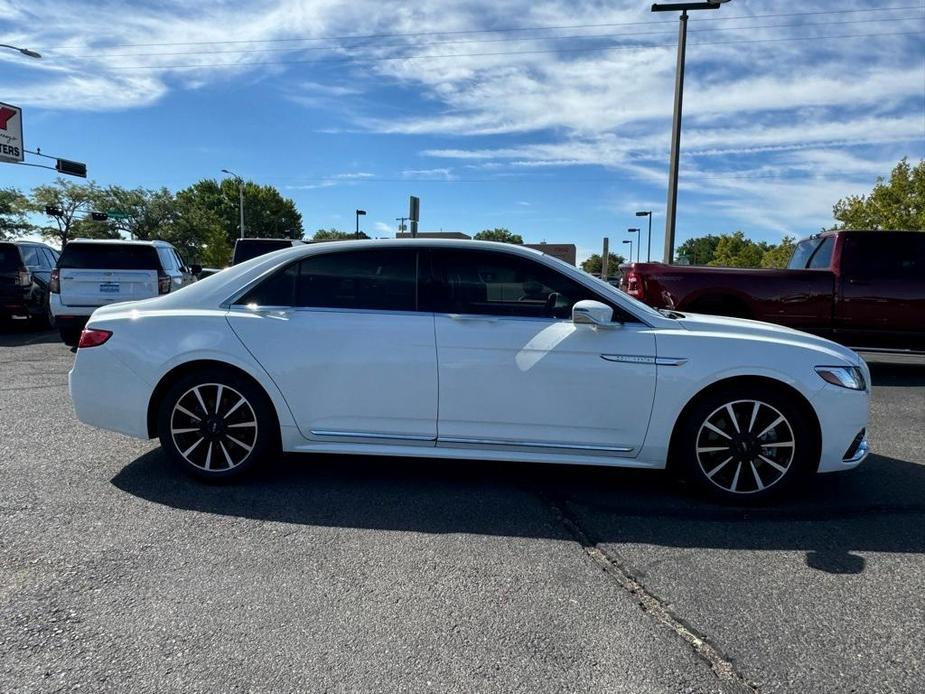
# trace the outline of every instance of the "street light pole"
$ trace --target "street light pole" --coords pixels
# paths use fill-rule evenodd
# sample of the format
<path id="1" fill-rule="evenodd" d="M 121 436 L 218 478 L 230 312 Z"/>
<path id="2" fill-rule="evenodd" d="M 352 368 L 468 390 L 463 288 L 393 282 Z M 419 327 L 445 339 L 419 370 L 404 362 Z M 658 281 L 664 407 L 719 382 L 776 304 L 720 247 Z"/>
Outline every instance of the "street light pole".
<path id="1" fill-rule="evenodd" d="M 23 48 L 7 44 L 0 44 L 0 48 L 5 48 L 13 50 L 18 52 L 28 57 L 36 59 L 41 59 L 41 54 L 37 52 L 27 48 Z"/>
<path id="2" fill-rule="evenodd" d="M 622 244 L 629 244 L 630 246 L 629 256 L 630 262 L 632 262 L 633 250 L 633 241 L 631 240 L 623 240 Z"/>
<path id="3" fill-rule="evenodd" d="M 367 215 L 365 210 L 356 209 L 356 222 L 355 239 L 360 239 L 359 232 L 359 217 Z"/>
<path id="4" fill-rule="evenodd" d="M 652 219 L 652 211 L 637 211 L 635 214 L 636 217 L 648 216 L 647 250 L 647 262 L 651 262 L 651 241 Z"/>
<path id="5" fill-rule="evenodd" d="M 223 168 L 221 172 L 231 175 L 235 179 L 238 184 L 239 190 L 239 214 L 240 218 L 239 233 L 239 238 L 244 238 L 245 232 L 244 202 L 243 187 L 244 182 L 243 178 L 229 170 Z"/>
<path id="6" fill-rule="evenodd" d="M 629 233 L 636 233 L 640 235 L 637 237 L 639 240 L 637 244 L 637 257 L 636 262 L 639 262 L 639 255 L 641 247 L 641 233 L 639 228 L 628 228 L 627 231 Z M 632 262 L 632 257 L 630 257 L 630 262 Z"/>
<path id="7" fill-rule="evenodd" d="M 651 8 L 652 12 L 680 11 L 676 74 L 669 174 L 669 185 L 667 199 L 664 251 L 664 262 L 669 264 L 673 262 L 676 222 L 677 191 L 679 162 L 686 46 L 688 10 L 714 10 L 729 0 L 711 0 L 702 2 L 686 2 L 667 4 L 653 4 Z"/>

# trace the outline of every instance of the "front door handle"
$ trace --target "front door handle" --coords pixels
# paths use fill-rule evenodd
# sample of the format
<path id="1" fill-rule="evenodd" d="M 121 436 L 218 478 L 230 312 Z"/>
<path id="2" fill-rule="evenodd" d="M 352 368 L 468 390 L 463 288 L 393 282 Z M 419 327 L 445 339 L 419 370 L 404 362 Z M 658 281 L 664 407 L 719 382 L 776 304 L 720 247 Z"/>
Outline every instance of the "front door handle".
<path id="1" fill-rule="evenodd" d="M 499 319 L 495 316 L 478 314 L 449 314 L 449 317 L 455 321 L 464 322 L 495 322 Z"/>

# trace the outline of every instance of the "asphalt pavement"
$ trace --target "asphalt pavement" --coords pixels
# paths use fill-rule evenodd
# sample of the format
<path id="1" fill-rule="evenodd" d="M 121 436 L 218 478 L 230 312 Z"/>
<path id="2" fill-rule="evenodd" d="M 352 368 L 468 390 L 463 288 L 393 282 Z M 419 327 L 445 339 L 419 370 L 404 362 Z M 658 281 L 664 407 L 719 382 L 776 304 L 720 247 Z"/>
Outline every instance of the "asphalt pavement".
<path id="1" fill-rule="evenodd" d="M 51 333 L 34 333 L 16 325 L 0 328 L 0 692 L 287 692 L 291 691 L 474 692 L 912 692 L 925 690 L 925 654 L 921 634 L 925 598 L 925 365 L 873 364 L 874 397 L 871 439 L 875 454 L 857 471 L 819 477 L 800 495 L 775 508 L 735 509 L 707 503 L 661 473 L 551 466 L 326 456 L 286 456 L 239 485 L 211 486 L 187 479 L 170 465 L 156 444 L 91 429 L 75 420 L 65 382 L 74 355 Z"/>

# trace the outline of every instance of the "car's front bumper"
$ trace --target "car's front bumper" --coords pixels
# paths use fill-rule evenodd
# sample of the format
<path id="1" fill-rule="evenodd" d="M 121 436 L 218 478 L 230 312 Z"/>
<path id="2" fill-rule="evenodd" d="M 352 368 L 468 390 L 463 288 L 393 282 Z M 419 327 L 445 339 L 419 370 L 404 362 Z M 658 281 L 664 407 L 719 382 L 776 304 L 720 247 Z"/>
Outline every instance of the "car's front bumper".
<path id="1" fill-rule="evenodd" d="M 822 438 L 819 472 L 830 472 L 854 468 L 868 456 L 870 449 L 866 434 L 869 426 L 869 411 L 870 391 L 854 391 L 832 385 L 826 385 L 813 397 L 813 405 L 819 420 Z"/>

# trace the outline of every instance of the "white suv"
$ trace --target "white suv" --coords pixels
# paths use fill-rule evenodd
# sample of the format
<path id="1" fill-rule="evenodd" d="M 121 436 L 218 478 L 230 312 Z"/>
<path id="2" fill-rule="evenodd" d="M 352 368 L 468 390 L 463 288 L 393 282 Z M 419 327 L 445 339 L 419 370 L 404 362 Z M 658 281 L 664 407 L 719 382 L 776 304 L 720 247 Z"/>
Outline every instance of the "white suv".
<path id="1" fill-rule="evenodd" d="M 200 266 L 188 266 L 173 246 L 163 241 L 90 240 L 78 239 L 68 243 L 64 248 L 56 268 L 51 274 L 49 303 L 54 322 L 66 344 L 76 345 L 81 331 L 95 308 L 113 303 L 138 300 L 169 293 L 195 281 Z"/>

